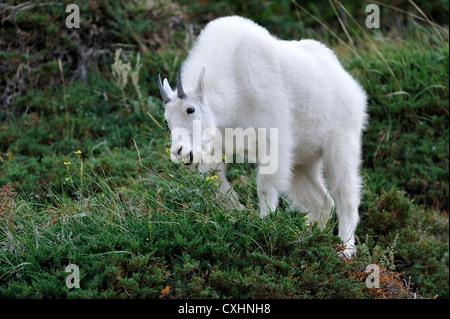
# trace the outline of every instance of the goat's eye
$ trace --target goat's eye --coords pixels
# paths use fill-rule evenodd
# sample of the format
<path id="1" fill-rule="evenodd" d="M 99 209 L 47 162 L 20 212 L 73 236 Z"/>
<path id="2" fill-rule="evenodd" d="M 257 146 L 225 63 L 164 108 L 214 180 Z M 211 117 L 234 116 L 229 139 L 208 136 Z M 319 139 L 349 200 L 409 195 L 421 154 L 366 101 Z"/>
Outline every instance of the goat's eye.
<path id="1" fill-rule="evenodd" d="M 187 114 L 191 114 L 195 112 L 195 108 L 189 108 L 186 110 Z"/>

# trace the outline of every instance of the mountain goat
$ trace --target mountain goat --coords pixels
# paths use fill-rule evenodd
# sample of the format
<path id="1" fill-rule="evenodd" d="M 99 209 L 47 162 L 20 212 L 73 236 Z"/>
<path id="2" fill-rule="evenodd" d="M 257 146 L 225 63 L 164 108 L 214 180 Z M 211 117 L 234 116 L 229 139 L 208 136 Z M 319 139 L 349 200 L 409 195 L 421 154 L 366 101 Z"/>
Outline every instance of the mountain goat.
<path id="1" fill-rule="evenodd" d="M 213 20 L 203 29 L 189 55 L 179 69 L 177 88 L 173 91 L 166 79 L 158 78 L 158 84 L 165 107 L 165 120 L 172 133 L 171 159 L 193 167 L 199 162 L 199 170 L 206 172 L 218 168 L 219 188 L 236 207 L 240 206 L 237 195 L 225 178 L 226 163 L 203 163 L 200 158 L 205 155 L 204 146 L 212 140 L 223 140 L 227 129 L 276 129 L 277 139 L 266 136 L 258 139 L 256 147 L 247 140 L 243 147 L 233 149 L 237 154 L 252 153 L 258 165 L 256 181 L 261 217 L 275 211 L 278 205 L 280 193 L 286 194 L 295 206 L 307 212 L 310 220 L 324 227 L 334 206 L 339 220 L 339 236 L 346 245 L 344 255 L 351 257 L 355 252 L 354 234 L 358 221 L 361 181 L 359 172 L 361 148 L 361 136 L 366 120 L 366 94 L 357 82 L 345 71 L 332 51 L 319 42 L 313 40 L 285 41 L 272 36 L 266 29 L 245 18 L 234 16 Z M 262 172 L 261 155 L 256 149 L 267 145 L 276 147 L 276 170 L 269 173 Z M 207 139 L 202 136 L 200 145 L 195 146 L 195 122 L 202 131 L 212 127 L 217 131 Z M 178 129 L 185 133 L 174 133 Z"/>

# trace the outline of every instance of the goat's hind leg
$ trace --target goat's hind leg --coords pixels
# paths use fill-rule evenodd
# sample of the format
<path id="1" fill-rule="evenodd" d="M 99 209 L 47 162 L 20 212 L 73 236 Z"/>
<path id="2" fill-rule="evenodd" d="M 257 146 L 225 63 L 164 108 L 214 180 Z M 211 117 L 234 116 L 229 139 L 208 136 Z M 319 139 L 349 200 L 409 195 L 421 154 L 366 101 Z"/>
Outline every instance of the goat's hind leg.
<path id="1" fill-rule="evenodd" d="M 343 255 L 348 258 L 354 256 L 356 253 L 354 236 L 359 219 L 358 209 L 360 201 L 361 178 L 359 173 L 360 157 L 360 143 L 358 139 L 348 139 L 345 148 L 338 148 L 339 144 L 335 144 L 334 148 L 330 148 L 330 153 L 325 155 L 324 168 L 330 187 L 331 194 L 336 203 L 336 212 L 339 224 L 339 230 L 338 235 L 346 246 Z"/>

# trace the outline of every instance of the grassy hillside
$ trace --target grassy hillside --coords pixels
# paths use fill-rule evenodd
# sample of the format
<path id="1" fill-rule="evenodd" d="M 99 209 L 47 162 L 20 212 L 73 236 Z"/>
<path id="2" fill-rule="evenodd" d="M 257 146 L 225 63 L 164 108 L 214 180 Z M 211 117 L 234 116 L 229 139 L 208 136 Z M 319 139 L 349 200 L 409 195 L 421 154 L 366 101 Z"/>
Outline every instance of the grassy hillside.
<path id="1" fill-rule="evenodd" d="M 365 28 L 365 5 L 324 1 L 299 4 L 289 1 L 273 2 L 263 8 L 254 1 L 142 2 L 110 1 L 80 1 L 81 29 L 67 29 L 64 24 L 68 2 L 50 5 L 42 1 L 25 4 L 13 1 L 0 5 L 0 295 L 11 298 L 378 298 L 449 297 L 449 273 L 448 173 L 449 167 L 448 89 L 449 85 L 448 6 L 445 1 L 417 3 L 398 1 L 395 7 L 381 6 L 381 29 Z M 169 133 L 163 124 L 163 112 L 156 82 L 157 73 L 163 73 L 174 83 L 177 69 L 199 31 L 209 20 L 225 14 L 239 14 L 252 18 L 283 39 L 313 38 L 323 41 L 333 48 L 346 68 L 357 78 L 368 93 L 370 121 L 363 140 L 363 199 L 360 209 L 361 221 L 358 232 L 358 256 L 352 261 L 339 260 L 337 253 L 342 247 L 337 236 L 335 218 L 323 232 L 308 223 L 304 212 L 290 210 L 284 200 L 277 214 L 261 220 L 259 216 L 254 169 L 248 164 L 234 164 L 227 175 L 246 208 L 243 212 L 226 209 L 217 194 L 215 182 L 172 163 L 166 151 L 170 144 Z M 381 268 L 380 288 L 366 289 L 366 266 L 375 263 Z M 65 267 L 71 263 L 80 266 L 80 288 L 67 289 Z"/>

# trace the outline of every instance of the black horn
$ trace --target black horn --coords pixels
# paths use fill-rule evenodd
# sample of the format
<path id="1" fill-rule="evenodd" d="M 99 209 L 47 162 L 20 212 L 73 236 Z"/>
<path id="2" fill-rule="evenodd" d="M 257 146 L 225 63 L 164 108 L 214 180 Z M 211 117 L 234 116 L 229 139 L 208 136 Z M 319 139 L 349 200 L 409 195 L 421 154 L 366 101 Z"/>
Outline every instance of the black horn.
<path id="1" fill-rule="evenodd" d="M 163 100 L 164 104 L 168 104 L 166 103 L 170 102 L 170 99 L 164 89 L 162 84 L 160 74 L 158 74 L 158 86 Z"/>
<path id="2" fill-rule="evenodd" d="M 183 89 L 182 85 L 181 76 L 181 65 L 180 65 L 178 73 L 177 88 L 177 94 L 180 99 L 182 99 L 186 97 L 186 96 Z"/>

